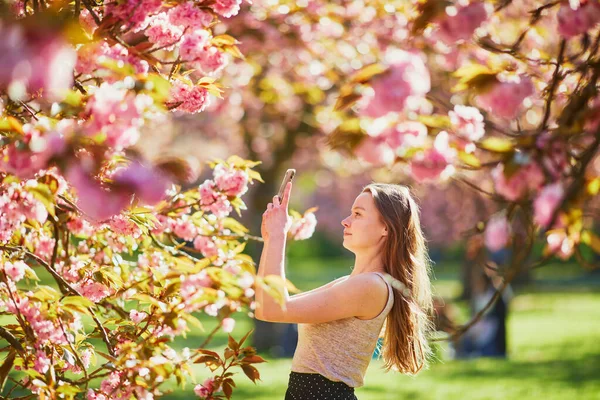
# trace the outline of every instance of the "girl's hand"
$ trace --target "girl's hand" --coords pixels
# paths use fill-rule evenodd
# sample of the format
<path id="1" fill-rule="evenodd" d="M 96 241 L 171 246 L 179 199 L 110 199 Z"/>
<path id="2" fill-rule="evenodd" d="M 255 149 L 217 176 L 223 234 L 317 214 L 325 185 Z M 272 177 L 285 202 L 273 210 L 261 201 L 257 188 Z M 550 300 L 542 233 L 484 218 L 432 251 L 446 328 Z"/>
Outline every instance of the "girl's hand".
<path id="1" fill-rule="evenodd" d="M 276 237 L 280 237 L 285 238 L 292 224 L 292 220 L 288 213 L 288 207 L 292 184 L 290 181 L 285 187 L 282 201 L 281 204 L 277 195 L 273 197 L 273 203 L 269 203 L 266 210 L 263 214 L 261 229 L 262 238 L 266 241 L 269 239 Z"/>

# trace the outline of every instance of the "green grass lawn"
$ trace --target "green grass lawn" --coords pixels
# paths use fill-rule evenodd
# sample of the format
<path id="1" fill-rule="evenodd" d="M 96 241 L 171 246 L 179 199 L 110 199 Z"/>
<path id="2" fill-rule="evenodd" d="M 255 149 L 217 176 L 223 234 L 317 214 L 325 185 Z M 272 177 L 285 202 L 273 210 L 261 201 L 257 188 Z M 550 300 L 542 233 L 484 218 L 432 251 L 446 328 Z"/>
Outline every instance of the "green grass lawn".
<path id="1" fill-rule="evenodd" d="M 508 324 L 509 359 L 505 360 L 485 359 L 466 361 L 453 361 L 444 356 L 446 347 L 442 345 L 442 358 L 416 377 L 410 377 L 391 372 L 384 373 L 381 360 L 373 360 L 367 372 L 364 386 L 355 391 L 359 400 L 402 399 L 483 399 L 540 399 L 547 400 L 580 399 L 600 399 L 600 347 L 597 338 L 600 333 L 600 320 L 597 316 L 600 309 L 600 293 L 594 285 L 560 285 L 561 280 L 580 279 L 585 273 L 576 266 L 554 265 L 545 270 L 536 271 L 534 279 L 545 282 L 517 292 L 511 303 Z M 275 359 L 266 354 L 260 354 L 269 362 L 258 365 L 262 380 L 255 385 L 240 370 L 233 399 L 280 400 L 284 397 L 292 359 Z M 305 260 L 299 264 L 290 263 L 288 278 L 303 290 L 308 290 L 349 272 L 347 260 Z M 460 284 L 451 277 L 455 275 L 457 265 L 446 265 L 436 271 L 435 292 L 450 299 L 459 293 Z M 240 314 L 238 323 L 232 335 L 238 339 L 253 326 L 250 319 Z M 192 385 L 188 385 L 185 390 L 178 390 L 166 396 L 166 399 L 190 399 Z M 215 338 L 213 349 L 221 352 L 227 337 L 224 333 Z M 197 365 L 197 380 L 201 382 L 207 376 L 209 371 Z"/>
<path id="2" fill-rule="evenodd" d="M 482 359 L 471 361 L 453 361 L 444 356 L 427 370 L 416 377 L 408 377 L 391 372 L 383 373 L 381 360 L 373 360 L 368 370 L 364 386 L 355 392 L 360 400 L 400 399 L 503 399 L 583 400 L 600 399 L 600 346 L 596 340 L 600 330 L 600 292 L 592 279 L 582 279 L 584 272 L 576 266 L 555 265 L 535 273 L 534 278 L 542 282 L 529 289 L 518 290 L 511 304 L 508 324 L 509 360 Z M 275 359 L 266 354 L 259 354 L 269 362 L 257 365 L 262 377 L 255 385 L 238 369 L 233 399 L 280 400 L 284 398 L 292 359 Z M 350 272 L 351 259 L 313 260 L 290 260 L 287 277 L 302 290 L 309 290 Z M 436 293 L 450 299 L 459 294 L 460 284 L 455 279 L 457 266 L 450 263 L 436 265 L 434 286 Z M 193 349 L 201 344 L 217 322 L 203 313 L 200 318 L 206 328 L 204 333 L 196 329 L 184 339 L 179 337 L 173 346 L 179 349 L 186 347 Z M 231 335 L 238 340 L 253 327 L 253 320 L 243 313 L 237 313 L 237 324 Z M 165 399 L 194 399 L 193 383 L 189 381 L 183 390 L 170 383 L 165 387 L 173 390 Z M 209 348 L 221 353 L 227 341 L 227 334 L 221 331 L 214 338 Z M 201 365 L 194 365 L 195 381 L 202 382 L 211 372 Z M 562 281 L 578 280 L 578 284 L 561 285 Z M 464 304 L 460 304 L 462 315 L 466 314 Z M 99 342 L 99 350 L 104 350 Z M 251 335 L 246 345 L 250 344 Z"/>

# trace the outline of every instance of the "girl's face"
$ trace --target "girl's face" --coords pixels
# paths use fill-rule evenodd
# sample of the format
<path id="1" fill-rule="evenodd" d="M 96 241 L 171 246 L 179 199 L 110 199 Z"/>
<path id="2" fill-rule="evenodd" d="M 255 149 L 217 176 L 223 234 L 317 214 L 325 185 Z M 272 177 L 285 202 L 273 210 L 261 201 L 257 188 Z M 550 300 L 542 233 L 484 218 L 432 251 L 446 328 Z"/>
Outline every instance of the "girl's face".
<path id="1" fill-rule="evenodd" d="M 387 229 L 381 219 L 379 212 L 376 207 L 375 202 L 370 192 L 363 192 L 354 201 L 351 211 L 351 215 L 346 218 L 341 222 L 344 227 L 344 233 L 343 246 L 354 252 L 360 249 L 379 246 L 387 235 Z"/>

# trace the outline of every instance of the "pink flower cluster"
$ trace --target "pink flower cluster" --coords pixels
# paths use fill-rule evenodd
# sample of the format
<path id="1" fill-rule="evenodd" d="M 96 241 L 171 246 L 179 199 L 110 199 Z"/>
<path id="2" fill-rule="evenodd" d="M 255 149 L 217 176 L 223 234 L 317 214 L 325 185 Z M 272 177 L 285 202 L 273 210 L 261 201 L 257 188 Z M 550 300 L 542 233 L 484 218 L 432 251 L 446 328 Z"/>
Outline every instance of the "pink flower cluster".
<path id="1" fill-rule="evenodd" d="M 175 80 L 172 85 L 171 91 L 170 93 L 172 102 L 176 104 L 181 103 L 172 110 L 187 112 L 185 113 L 195 113 L 202 112 L 210 104 L 210 100 L 207 89 L 201 86 L 188 85 L 188 84 L 178 80 Z"/>
<path id="2" fill-rule="evenodd" d="M 564 195 L 564 190 L 561 183 L 557 182 L 546 186 L 542 189 L 537 197 L 534 201 L 534 221 L 542 227 L 547 228 L 551 221 L 553 215 L 559 205 L 560 205 Z"/>
<path id="3" fill-rule="evenodd" d="M 510 238 L 511 229 L 505 215 L 493 215 L 487 223 L 484 235 L 484 243 L 489 250 L 493 252 L 499 251 L 507 245 Z"/>
<path id="4" fill-rule="evenodd" d="M 195 249 L 200 251 L 204 257 L 213 257 L 218 255 L 218 248 L 214 241 L 208 237 L 199 235 L 194 240 L 193 244 Z"/>
<path id="5" fill-rule="evenodd" d="M 227 196 L 235 196 L 239 197 L 243 195 L 247 192 L 249 179 L 246 171 L 231 167 L 227 167 L 222 164 L 217 164 L 213 171 L 214 180 L 219 190 Z"/>
<path id="6" fill-rule="evenodd" d="M 7 92 L 12 99 L 19 100 L 24 99 L 27 93 L 32 93 L 41 89 L 48 98 L 57 100 L 62 98 L 73 83 L 73 70 L 77 57 L 74 48 L 65 41 L 59 32 L 50 32 L 40 27 L 33 27 L 27 30 L 19 25 L 13 25 L 3 21 L 0 25 L 0 74 L 0 85 L 8 88 Z"/>
<path id="7" fill-rule="evenodd" d="M 128 166 L 117 170 L 111 177 L 113 181 L 112 190 L 102 188 L 99 182 L 92 178 L 84 166 L 85 162 L 72 164 L 67 171 L 67 179 L 77 191 L 78 205 L 85 215 L 95 220 L 101 221 L 120 213 L 129 203 L 134 193 L 143 203 L 153 205 L 162 199 L 170 184 L 170 180 L 157 170 L 138 161 L 132 161 Z"/>
<path id="8" fill-rule="evenodd" d="M 360 113 L 366 116 L 375 118 L 383 116 L 390 112 L 400 112 L 404 111 L 408 97 L 419 98 L 425 95 L 430 89 L 430 76 L 423 60 L 418 54 L 411 53 L 404 51 L 400 51 L 393 56 L 388 69 L 385 73 L 375 77 L 371 83 L 372 92 L 365 95 L 359 103 Z"/>
<path id="9" fill-rule="evenodd" d="M 75 67 L 76 72 L 83 74 L 95 74 L 98 70 L 102 68 L 102 63 L 107 59 L 124 62 L 133 66 L 136 73 L 147 73 L 149 70 L 149 65 L 147 61 L 130 54 L 128 49 L 119 44 L 111 46 L 106 41 L 101 41 L 83 45 L 78 51 L 78 56 L 77 63 Z M 104 81 L 111 82 L 114 80 L 110 75 L 104 77 Z"/>
<path id="10" fill-rule="evenodd" d="M 208 288 L 212 287 L 213 283 L 212 279 L 208 275 L 206 271 L 202 269 L 199 273 L 183 277 L 181 281 L 180 295 L 185 306 L 185 310 L 188 312 L 192 312 L 197 310 L 204 305 L 197 300 L 204 295 L 203 288 Z"/>
<path id="11" fill-rule="evenodd" d="M 315 230 L 317 223 L 316 215 L 312 212 L 307 212 L 299 219 L 293 221 L 288 233 L 288 236 L 292 237 L 295 240 L 304 240 L 310 238 L 313 234 Z"/>
<path id="12" fill-rule="evenodd" d="M 474 1 L 465 6 L 458 7 L 458 9 L 454 6 L 447 8 L 443 16 L 439 18 L 437 36 L 448 45 L 452 45 L 458 42 L 466 41 L 470 39 L 474 32 L 483 22 L 487 20 L 489 15 L 484 2 Z"/>
<path id="13" fill-rule="evenodd" d="M 92 178 L 86 170 L 80 165 L 76 164 L 69 167 L 66 174 L 66 178 L 76 190 L 78 199 L 77 204 L 79 208 L 84 214 L 84 216 L 100 221 L 107 219 L 121 212 L 130 202 L 131 193 L 119 191 L 112 191 L 100 187 L 99 182 Z"/>
<path id="14" fill-rule="evenodd" d="M 506 81 L 498 81 L 487 91 L 477 96 L 476 100 L 479 106 L 498 118 L 502 118 L 510 120 L 516 118 L 523 105 L 523 101 L 534 93 L 534 86 L 530 78 L 524 75 L 513 77 L 513 79 Z"/>
<path id="15" fill-rule="evenodd" d="M 10 184 L 0 185 L 0 243 L 8 242 L 11 238 L 14 232 L 21 229 L 25 220 L 36 221 L 43 225 L 46 221 L 48 216 L 48 212 L 43 204 L 32 195 L 27 189 L 28 185 L 36 186 L 37 182 L 32 180 L 31 183 L 26 182 L 21 184 L 12 183 Z"/>
<path id="16" fill-rule="evenodd" d="M 94 136 L 101 134 L 106 135 L 105 144 L 119 150 L 134 145 L 138 140 L 140 136 L 139 130 L 144 124 L 143 112 L 153 105 L 153 100 L 150 96 L 143 94 L 137 95 L 126 88 L 104 82 L 96 90 L 89 100 L 86 106 L 86 122 L 83 128 L 89 136 Z"/>
<path id="17" fill-rule="evenodd" d="M 129 314 L 130 317 L 132 321 L 136 324 L 138 324 L 142 322 L 148 315 L 146 312 L 142 312 L 135 310 L 131 310 Z"/>
<path id="18" fill-rule="evenodd" d="M 108 225 L 115 235 L 131 236 L 134 238 L 139 238 L 143 232 L 141 230 L 132 220 L 121 214 L 119 214 L 114 216 L 108 221 Z"/>
<path id="19" fill-rule="evenodd" d="M 367 136 L 361 141 L 355 150 L 356 156 L 365 161 L 375 166 L 390 165 L 394 162 L 396 153 L 405 151 L 414 147 L 421 147 L 425 145 L 427 138 L 427 127 L 420 122 L 412 121 L 406 121 L 400 123 L 392 128 L 386 130 L 375 136 Z"/>
<path id="20" fill-rule="evenodd" d="M 140 31 L 147 27 L 148 23 L 148 16 L 157 12 L 161 7 L 163 3 L 162 0 L 138 0 L 134 1 L 114 2 L 107 3 L 105 10 L 105 14 L 108 16 L 113 16 L 123 21 L 124 26 L 136 32 Z"/>
<path id="21" fill-rule="evenodd" d="M 67 340 L 60 327 L 43 313 L 41 303 L 31 301 L 26 297 L 22 298 L 18 297 L 14 301 L 0 300 L 0 306 L 6 307 L 8 311 L 15 315 L 19 314 L 27 321 L 34 333 L 36 340 L 36 347 L 39 348 L 44 345 L 48 344 L 57 345 L 67 345 Z"/>
<path id="22" fill-rule="evenodd" d="M 0 265 L 0 270 L 4 272 L 6 276 L 15 282 L 19 281 L 25 277 L 25 273 L 28 267 L 23 261 L 19 260 L 13 262 L 7 261 L 3 263 L 5 264 Z"/>
<path id="23" fill-rule="evenodd" d="M 166 175 L 156 168 L 145 164 L 140 161 L 135 160 L 126 167 L 116 171 L 112 177 L 116 185 L 121 187 L 125 190 L 129 190 L 135 193 L 136 197 L 140 199 L 143 204 L 153 205 L 162 200 L 165 196 L 167 191 L 171 184 L 170 180 Z"/>
<path id="24" fill-rule="evenodd" d="M 577 7 L 574 8 L 573 1 L 563 2 L 557 14 L 558 30 L 559 34 L 566 38 L 574 37 L 584 33 L 595 27 L 600 21 L 600 4 L 595 0 L 577 2 Z"/>
<path id="25" fill-rule="evenodd" d="M 445 131 L 441 131 L 436 137 L 433 147 L 427 149 L 416 153 L 410 161 L 410 171 L 413 178 L 420 182 L 424 182 L 433 181 L 440 178 L 444 174 L 449 174 L 453 169 L 452 163 L 456 157 L 456 153 L 455 149 L 451 148 L 449 144 L 449 134 Z"/>
<path id="26" fill-rule="evenodd" d="M 19 139 L 0 148 L 0 170 L 13 174 L 21 178 L 29 178 L 34 176 L 38 172 L 47 167 L 52 158 L 64 152 L 66 146 L 64 134 L 69 132 L 72 126 L 71 120 L 62 120 L 53 129 L 50 125 L 48 119 L 41 118 L 35 124 L 31 123 L 23 125 L 23 135 Z"/>
<path id="27" fill-rule="evenodd" d="M 521 199 L 530 193 L 537 191 L 544 183 L 544 176 L 539 166 L 534 162 L 530 162 L 520 168 L 509 177 L 504 176 L 504 164 L 499 164 L 492 171 L 492 177 L 494 180 L 497 193 L 509 200 L 516 201 Z"/>
<path id="28" fill-rule="evenodd" d="M 215 0 L 211 7 L 212 7 L 214 11 L 224 17 L 228 18 L 237 15 L 239 11 L 242 0 Z"/>
<path id="29" fill-rule="evenodd" d="M 557 256 L 563 260 L 567 260 L 573 255 L 575 248 L 576 242 L 579 242 L 579 234 L 573 234 L 572 236 L 568 236 L 565 230 L 558 230 L 552 232 L 547 235 L 547 250 Z"/>
<path id="30" fill-rule="evenodd" d="M 450 121 L 452 125 L 452 131 L 461 137 L 469 141 L 476 141 L 480 139 L 484 136 L 485 132 L 484 119 L 482 114 L 477 108 L 459 105 L 456 105 L 453 110 L 449 112 Z"/>
<path id="31" fill-rule="evenodd" d="M 172 50 L 180 41 L 184 32 L 184 28 L 180 25 L 176 25 L 171 22 L 169 15 L 165 12 L 161 12 L 151 18 L 148 27 L 145 31 L 145 33 L 151 43 L 153 43 L 158 47 L 168 50 Z"/>
<path id="32" fill-rule="evenodd" d="M 186 1 L 188 2 L 178 4 L 178 5 L 170 9 L 168 13 L 169 19 L 172 24 L 179 25 L 190 28 L 193 30 L 201 28 L 205 28 L 209 26 L 213 20 L 213 16 L 209 13 L 197 7 L 193 1 Z"/>
<path id="33" fill-rule="evenodd" d="M 201 399 L 205 399 L 216 391 L 217 391 L 215 387 L 214 378 L 213 377 L 209 377 L 202 383 L 204 384 L 198 384 L 194 389 L 195 394 L 201 398 Z"/>

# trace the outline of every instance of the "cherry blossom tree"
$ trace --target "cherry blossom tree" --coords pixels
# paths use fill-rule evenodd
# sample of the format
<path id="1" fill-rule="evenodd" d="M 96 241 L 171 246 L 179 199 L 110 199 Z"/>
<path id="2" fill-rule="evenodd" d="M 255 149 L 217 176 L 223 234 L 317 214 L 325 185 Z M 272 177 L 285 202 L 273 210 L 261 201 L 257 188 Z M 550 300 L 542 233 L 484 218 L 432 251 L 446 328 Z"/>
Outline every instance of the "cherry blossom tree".
<path id="1" fill-rule="evenodd" d="M 172 158 L 147 160 L 136 149 L 146 125 L 166 122 L 170 113 L 201 113 L 211 101 L 211 92 L 217 100 L 222 92 L 217 80 L 230 56 L 241 57 L 234 37 L 216 32 L 215 24 L 240 12 L 238 1 L 220 1 L 203 4 L 188 2 L 137 1 L 101 4 L 78 0 L 74 2 L 4 2 L 0 29 L 2 106 L 0 156 L 0 311 L 11 320 L 0 329 L 6 355 L 0 369 L 0 386 L 9 398 L 14 393 L 49 398 L 128 399 L 132 397 L 150 399 L 165 393 L 161 387 L 171 379 L 182 385 L 192 377 L 190 363 L 204 363 L 213 375 L 193 389 L 200 398 L 231 398 L 235 386 L 233 369 L 241 369 L 253 382 L 261 378 L 254 364 L 264 362 L 252 346 L 242 347 L 250 332 L 237 342 L 231 335 L 223 356 L 206 349 L 217 331 L 232 332 L 236 321 L 230 316 L 238 310 L 253 315 L 255 285 L 261 285 L 280 302 L 286 282 L 256 275 L 255 262 L 243 251 L 248 240 L 260 240 L 233 216 L 247 209 L 242 197 L 262 177 L 254 168 L 260 163 L 235 156 L 211 161 L 212 177 L 190 188 L 196 177 L 193 169 L 183 160 Z M 175 351 L 172 340 L 194 328 L 206 331 L 197 315 L 202 311 L 218 322 L 197 350 Z M 295 221 L 289 239 L 308 239 L 315 221 L 293 211 Z M 93 344 L 95 338 L 103 341 L 103 348 Z M 39 281 L 45 275 L 51 283 Z"/>

